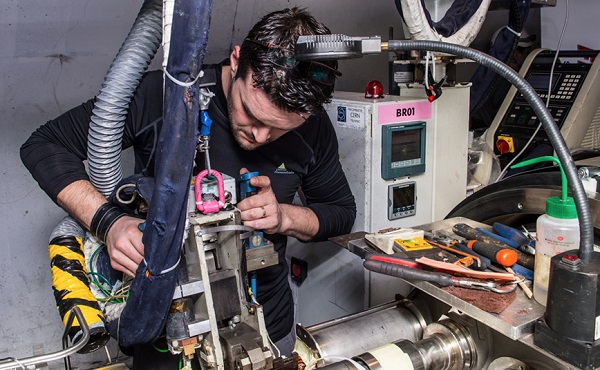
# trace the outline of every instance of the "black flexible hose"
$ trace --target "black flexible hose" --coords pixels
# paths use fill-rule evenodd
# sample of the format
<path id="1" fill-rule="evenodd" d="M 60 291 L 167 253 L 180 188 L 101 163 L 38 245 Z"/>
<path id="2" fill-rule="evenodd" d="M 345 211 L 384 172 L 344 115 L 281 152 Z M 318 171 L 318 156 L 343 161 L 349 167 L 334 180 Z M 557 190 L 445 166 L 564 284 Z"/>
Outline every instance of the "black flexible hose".
<path id="1" fill-rule="evenodd" d="M 460 56 L 474 61 L 492 70 L 515 86 L 531 106 L 542 124 L 555 151 L 565 171 L 577 209 L 580 228 L 580 239 L 579 258 L 585 263 L 590 262 L 593 252 L 594 241 L 592 217 L 586 193 L 577 172 L 576 167 L 565 142 L 549 111 L 533 88 L 516 72 L 512 68 L 482 52 L 462 46 L 442 42 L 430 41 L 389 40 L 388 45 L 388 51 L 406 51 L 415 50 L 440 52 Z"/>

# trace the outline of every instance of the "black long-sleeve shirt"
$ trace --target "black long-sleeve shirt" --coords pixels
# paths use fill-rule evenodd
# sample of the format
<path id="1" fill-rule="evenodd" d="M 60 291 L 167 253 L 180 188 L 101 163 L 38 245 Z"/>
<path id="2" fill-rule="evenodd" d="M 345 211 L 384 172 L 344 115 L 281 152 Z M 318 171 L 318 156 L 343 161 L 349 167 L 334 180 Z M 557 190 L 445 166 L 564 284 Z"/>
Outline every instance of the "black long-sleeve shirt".
<path id="1" fill-rule="evenodd" d="M 320 241 L 332 236 L 348 233 L 353 225 L 356 211 L 355 203 L 339 161 L 337 140 L 334 129 L 326 114 L 319 117 L 313 115 L 300 127 L 253 151 L 246 151 L 237 144 L 231 132 L 227 109 L 227 103 L 220 77 L 222 64 L 207 67 L 215 70 L 218 82 L 211 89 L 215 94 L 209 108 L 209 114 L 213 122 L 210 135 L 210 155 L 212 168 L 236 178 L 242 166 L 269 177 L 277 200 L 281 203 L 291 204 L 296 193 L 300 189 L 310 209 L 314 211 L 319 221 L 319 230 L 311 241 Z M 21 159 L 40 186 L 55 202 L 59 192 L 74 181 L 88 179 L 83 162 L 86 158 L 88 128 L 95 99 L 91 99 L 37 129 L 21 147 Z M 145 75 L 134 95 L 126 119 L 123 136 L 123 149 L 133 146 L 135 158 L 135 172 L 150 176 L 154 174 L 154 156 L 162 121 L 162 72 L 154 71 Z M 257 300 L 263 305 L 267 327 L 272 340 L 277 341 L 289 333 L 293 322 L 293 305 L 291 292 L 287 280 L 287 267 L 285 260 L 286 237 L 282 235 L 268 235 L 279 255 L 279 265 L 258 271 L 258 287 Z M 199 168 L 203 168 L 203 155 L 196 159 Z"/>

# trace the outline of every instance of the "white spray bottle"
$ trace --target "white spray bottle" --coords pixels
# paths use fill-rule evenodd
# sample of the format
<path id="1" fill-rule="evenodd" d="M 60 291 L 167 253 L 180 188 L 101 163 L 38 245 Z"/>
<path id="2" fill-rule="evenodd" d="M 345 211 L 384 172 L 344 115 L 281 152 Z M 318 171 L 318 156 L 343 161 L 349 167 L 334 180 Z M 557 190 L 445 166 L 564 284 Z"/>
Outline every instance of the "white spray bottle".
<path id="1" fill-rule="evenodd" d="M 536 246 L 534 274 L 534 299 L 542 305 L 546 306 L 550 269 L 551 257 L 568 250 L 578 249 L 580 240 L 579 222 L 575 203 L 573 197 L 567 196 L 568 182 L 560 161 L 554 156 L 544 156 L 525 161 L 511 167 L 517 168 L 546 161 L 555 162 L 560 168 L 562 187 L 561 196 L 549 197 L 546 202 L 546 213 L 541 215 L 537 220 L 536 229 Z"/>

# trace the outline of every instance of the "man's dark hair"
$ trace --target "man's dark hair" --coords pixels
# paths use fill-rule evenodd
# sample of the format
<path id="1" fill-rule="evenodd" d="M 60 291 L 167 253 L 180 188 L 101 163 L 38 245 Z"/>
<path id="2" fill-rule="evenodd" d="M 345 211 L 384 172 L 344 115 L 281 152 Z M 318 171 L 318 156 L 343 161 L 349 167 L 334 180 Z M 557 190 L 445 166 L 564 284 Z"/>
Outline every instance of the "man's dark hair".
<path id="1" fill-rule="evenodd" d="M 270 13 L 264 16 L 250 31 L 241 46 L 238 68 L 235 77 L 245 79 L 252 70 L 253 85 L 263 90 L 269 98 L 278 108 L 291 112 L 305 112 L 311 114 L 319 114 L 322 110 L 322 105 L 331 101 L 331 97 L 334 89 L 335 75 L 328 84 L 311 77 L 309 73 L 304 72 L 312 66 L 311 62 L 300 62 L 294 67 L 286 67 L 279 61 L 283 58 L 294 61 L 293 56 L 296 41 L 299 35 L 314 35 L 331 34 L 330 30 L 302 8 L 294 7 Z M 333 61 L 325 63 L 330 67 L 337 68 L 337 62 Z"/>

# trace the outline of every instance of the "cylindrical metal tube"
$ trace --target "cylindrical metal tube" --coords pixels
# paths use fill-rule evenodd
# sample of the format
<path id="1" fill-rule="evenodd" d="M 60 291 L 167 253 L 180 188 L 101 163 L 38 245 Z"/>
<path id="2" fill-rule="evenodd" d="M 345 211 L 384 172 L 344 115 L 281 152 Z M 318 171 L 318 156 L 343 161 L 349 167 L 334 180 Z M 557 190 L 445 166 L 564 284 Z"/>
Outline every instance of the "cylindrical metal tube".
<path id="1" fill-rule="evenodd" d="M 467 329 L 452 320 L 443 320 L 443 321 L 429 325 L 425 331 L 425 339 L 413 343 L 407 340 L 403 340 L 383 345 L 356 356 L 351 359 L 342 359 L 338 362 L 330 364 L 321 368 L 329 370 L 455 370 L 465 370 L 477 368 L 477 357 L 476 348 Z"/>
<path id="2" fill-rule="evenodd" d="M 368 369 L 364 367 L 361 369 L 362 368 L 357 368 L 350 360 L 342 360 L 342 361 L 321 367 L 318 369 L 327 370 L 359 370 Z"/>
<path id="3" fill-rule="evenodd" d="M 316 353 L 327 362 L 328 357 L 351 357 L 388 343 L 392 343 L 402 339 L 406 339 L 414 342 L 420 339 L 426 324 L 418 310 L 409 301 L 405 300 L 386 304 L 364 312 L 305 328 L 298 326 L 297 331 L 298 337 Z"/>

